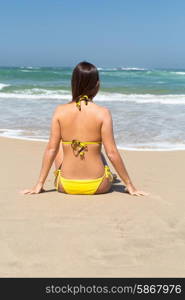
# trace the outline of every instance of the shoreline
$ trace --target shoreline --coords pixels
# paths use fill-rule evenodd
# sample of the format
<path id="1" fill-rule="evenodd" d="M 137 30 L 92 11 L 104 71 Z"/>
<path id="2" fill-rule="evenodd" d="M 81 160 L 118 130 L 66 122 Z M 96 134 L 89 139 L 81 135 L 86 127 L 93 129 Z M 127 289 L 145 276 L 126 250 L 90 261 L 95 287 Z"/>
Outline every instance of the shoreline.
<path id="1" fill-rule="evenodd" d="M 36 195 L 23 195 L 18 192 L 26 188 L 30 188 L 35 184 L 39 174 L 42 157 L 45 147 L 44 142 L 29 141 L 14 139 L 0 138 L 1 157 L 0 190 L 0 277 L 7 277 L 185 277 L 185 271 L 185 235 L 184 168 L 182 164 L 184 157 L 184 152 L 180 151 L 166 152 L 156 152 L 120 151 L 130 176 L 137 188 L 150 193 L 148 196 L 142 197 L 131 196 L 123 192 L 122 182 L 114 183 L 112 192 L 98 195 L 69 195 L 56 192 L 53 184 L 54 180 L 53 169 L 49 173 L 45 186 L 46 192 Z"/>
<path id="2" fill-rule="evenodd" d="M 126 147 L 122 148 L 118 146 L 117 145 L 118 150 L 123 151 L 140 152 L 168 152 L 181 151 L 185 151 L 185 146 L 184 148 L 180 148 L 164 149 L 160 148 L 158 149 L 142 148 L 144 149 L 138 148 L 132 148 Z M 0 135 L 0 138 L 10 139 L 17 140 L 29 141 L 32 142 L 32 141 L 37 142 L 42 142 L 46 143 L 49 141 L 47 140 L 41 139 L 27 138 L 22 137 L 18 137 L 12 136 L 14 137 L 8 136 L 4 136 Z"/>

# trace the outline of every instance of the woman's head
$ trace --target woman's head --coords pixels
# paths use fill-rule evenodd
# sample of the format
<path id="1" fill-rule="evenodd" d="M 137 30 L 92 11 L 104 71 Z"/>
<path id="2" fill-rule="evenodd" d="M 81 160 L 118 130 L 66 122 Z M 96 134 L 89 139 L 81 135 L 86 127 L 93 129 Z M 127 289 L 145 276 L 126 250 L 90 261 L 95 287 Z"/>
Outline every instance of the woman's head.
<path id="1" fill-rule="evenodd" d="M 99 89 L 99 74 L 97 68 L 92 64 L 85 61 L 80 63 L 75 67 L 73 71 L 71 83 L 72 87 L 72 91 L 73 101 L 74 101 L 78 100 L 80 96 L 87 95 L 91 100 L 96 95 Z"/>

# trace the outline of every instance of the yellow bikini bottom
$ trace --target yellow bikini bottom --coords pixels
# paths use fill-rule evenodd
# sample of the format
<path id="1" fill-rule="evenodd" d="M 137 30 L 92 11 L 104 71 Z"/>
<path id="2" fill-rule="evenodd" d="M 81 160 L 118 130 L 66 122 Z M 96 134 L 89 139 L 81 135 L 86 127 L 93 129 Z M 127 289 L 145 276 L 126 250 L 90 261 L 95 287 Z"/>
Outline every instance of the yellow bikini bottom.
<path id="1" fill-rule="evenodd" d="M 55 183 L 55 187 L 58 192 L 59 189 L 59 184 L 61 184 L 64 190 L 67 194 L 95 194 L 98 188 L 102 182 L 105 177 L 109 179 L 111 183 L 113 180 L 113 176 L 111 172 L 109 167 L 106 164 L 105 166 L 105 172 L 103 176 L 95 179 L 79 179 L 81 180 L 75 179 L 67 179 L 61 176 L 61 170 L 59 169 L 57 169 L 54 173 L 56 177 Z"/>

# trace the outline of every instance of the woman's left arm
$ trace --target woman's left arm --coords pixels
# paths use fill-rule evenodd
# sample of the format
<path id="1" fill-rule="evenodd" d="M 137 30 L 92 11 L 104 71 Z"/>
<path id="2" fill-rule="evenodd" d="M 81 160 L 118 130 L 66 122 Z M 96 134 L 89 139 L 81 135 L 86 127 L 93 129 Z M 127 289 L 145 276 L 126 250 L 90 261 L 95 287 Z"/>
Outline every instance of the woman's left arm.
<path id="1" fill-rule="evenodd" d="M 32 189 L 23 190 L 22 193 L 25 194 L 36 194 L 40 193 L 44 191 L 43 187 L 51 167 L 58 152 L 61 138 L 61 133 L 59 119 L 59 108 L 57 108 L 53 116 L 51 125 L 50 138 L 44 153 L 41 170 L 40 173 L 37 183 Z"/>

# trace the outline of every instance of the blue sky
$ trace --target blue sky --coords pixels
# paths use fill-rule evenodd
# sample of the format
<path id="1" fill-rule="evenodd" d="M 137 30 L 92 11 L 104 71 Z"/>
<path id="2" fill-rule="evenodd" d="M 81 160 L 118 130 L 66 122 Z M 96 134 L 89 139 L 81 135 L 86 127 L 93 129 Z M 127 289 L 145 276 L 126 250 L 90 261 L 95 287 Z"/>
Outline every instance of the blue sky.
<path id="1" fill-rule="evenodd" d="M 185 21 L 185 0 L 179 0 L 88 0 L 0 0 L 0 65 L 8 66 L 73 66 L 82 60 L 87 60 L 99 66 L 121 66 L 185 68 L 185 41 L 184 37 Z"/>

